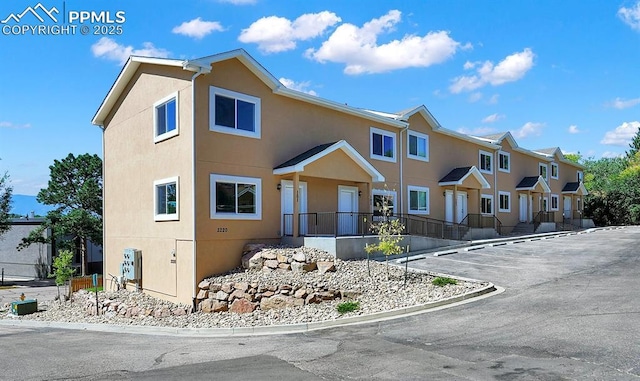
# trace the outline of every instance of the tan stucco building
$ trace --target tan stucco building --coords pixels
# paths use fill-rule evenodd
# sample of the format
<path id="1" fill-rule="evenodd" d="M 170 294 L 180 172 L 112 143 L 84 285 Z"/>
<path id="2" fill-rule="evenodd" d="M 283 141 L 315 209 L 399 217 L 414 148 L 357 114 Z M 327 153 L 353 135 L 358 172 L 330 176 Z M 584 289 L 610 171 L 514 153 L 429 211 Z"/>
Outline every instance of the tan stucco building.
<path id="1" fill-rule="evenodd" d="M 124 250 L 131 247 L 141 252 L 141 288 L 146 292 L 172 301 L 191 302 L 198 282 L 207 276 L 238 267 L 243 246 L 249 242 L 281 242 L 282 237 L 297 237 L 366 235 L 381 194 L 392 198 L 394 214 L 426 226 L 424 236 L 437 225 L 442 238 L 451 226 L 489 228 L 496 234 L 508 234 L 515 226 L 573 222 L 576 215 L 581 219 L 582 199 L 586 193 L 581 181 L 582 167 L 565 159 L 558 148 L 533 151 L 520 148 L 509 133 L 484 137 L 473 137 L 443 128 L 423 105 L 398 113 L 383 113 L 359 109 L 286 88 L 242 49 L 193 60 L 180 60 L 130 57 L 92 121 L 104 130 L 104 273 L 119 274 Z"/>

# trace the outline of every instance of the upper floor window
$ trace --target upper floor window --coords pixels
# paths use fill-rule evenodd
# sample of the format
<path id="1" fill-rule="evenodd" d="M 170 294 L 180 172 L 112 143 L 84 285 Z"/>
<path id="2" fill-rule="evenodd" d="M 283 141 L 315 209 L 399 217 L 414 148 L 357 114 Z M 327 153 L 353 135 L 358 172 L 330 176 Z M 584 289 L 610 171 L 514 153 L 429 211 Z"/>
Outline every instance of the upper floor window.
<path id="1" fill-rule="evenodd" d="M 558 179 L 559 177 L 559 168 L 557 163 L 551 163 L 551 178 L 554 179 Z"/>
<path id="2" fill-rule="evenodd" d="M 488 152 L 484 151 L 479 151 L 479 168 L 481 172 L 489 173 L 493 173 L 492 166 L 492 154 Z"/>
<path id="3" fill-rule="evenodd" d="M 210 213 L 212 219 L 234 219 L 257 220 L 261 219 L 261 179 L 257 178 L 242 177 L 216 174 L 210 174 L 211 196 L 211 204 Z"/>
<path id="4" fill-rule="evenodd" d="M 583 180 L 583 172 L 581 171 L 577 171 L 577 180 L 578 182 L 582 182 Z"/>
<path id="5" fill-rule="evenodd" d="M 499 152 L 499 170 L 503 172 L 510 172 L 510 153 L 506 152 Z"/>
<path id="6" fill-rule="evenodd" d="M 493 214 L 493 196 L 491 195 L 483 195 L 485 194 L 481 195 L 481 213 L 484 214 Z"/>
<path id="7" fill-rule="evenodd" d="M 371 127 L 370 131 L 371 135 L 371 157 L 376 159 L 393 162 L 396 162 L 396 155 L 395 150 L 396 144 L 396 135 L 395 133 Z"/>
<path id="8" fill-rule="evenodd" d="M 176 92 L 154 103 L 154 142 L 158 142 L 169 138 L 178 135 L 179 130 L 178 113 L 178 93 Z"/>
<path id="9" fill-rule="evenodd" d="M 213 131 L 255 138 L 260 138 L 261 134 L 261 102 L 259 98 L 244 94 L 212 86 L 210 89 L 210 130 Z"/>
<path id="10" fill-rule="evenodd" d="M 539 175 L 543 177 L 546 180 L 544 181 L 548 181 L 547 173 L 548 169 L 548 168 L 547 164 L 539 163 Z"/>
<path id="11" fill-rule="evenodd" d="M 411 158 L 424 161 L 429 161 L 429 139 L 428 135 L 427 135 L 412 131 L 409 131 L 407 135 L 408 137 L 408 157 Z"/>
<path id="12" fill-rule="evenodd" d="M 408 186 L 409 200 L 409 213 L 420 214 L 429 214 L 429 188 L 424 187 L 412 186 Z"/>
<path id="13" fill-rule="evenodd" d="M 154 181 L 154 189 L 155 193 L 154 195 L 155 211 L 154 215 L 156 221 L 175 220 L 179 220 L 178 205 L 178 176 L 170 178 Z"/>

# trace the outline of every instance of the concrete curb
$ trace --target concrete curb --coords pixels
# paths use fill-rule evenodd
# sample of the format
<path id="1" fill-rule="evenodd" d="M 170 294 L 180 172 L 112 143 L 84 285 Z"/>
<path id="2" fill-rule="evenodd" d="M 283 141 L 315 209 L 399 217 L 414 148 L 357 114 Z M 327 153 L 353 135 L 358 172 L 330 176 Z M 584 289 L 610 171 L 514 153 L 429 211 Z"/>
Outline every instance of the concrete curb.
<path id="1" fill-rule="evenodd" d="M 624 226 L 593 228 L 580 231 L 565 231 L 544 233 L 522 236 L 501 238 L 477 241 L 470 241 L 469 243 L 445 248 L 442 250 L 432 250 L 407 257 L 394 259 L 395 263 L 401 264 L 408 262 L 427 258 L 431 256 L 437 257 L 482 249 L 488 247 L 493 247 L 526 242 L 551 239 L 558 237 L 586 234 L 604 230 L 617 230 L 624 229 Z"/>
<path id="2" fill-rule="evenodd" d="M 147 326 L 76 323 L 70 323 L 46 321 L 0 319 L 0 326 L 27 328 L 49 328 L 106 332 L 126 333 L 152 335 L 194 337 L 219 337 L 268 335 L 302 333 L 332 328 L 390 320 L 457 306 L 503 293 L 505 289 L 489 283 L 486 287 L 464 294 L 424 304 L 396 309 L 367 315 L 349 317 L 337 320 L 274 326 L 245 327 L 231 328 L 182 328 Z M 455 278 L 462 280 L 469 280 L 464 278 Z"/>

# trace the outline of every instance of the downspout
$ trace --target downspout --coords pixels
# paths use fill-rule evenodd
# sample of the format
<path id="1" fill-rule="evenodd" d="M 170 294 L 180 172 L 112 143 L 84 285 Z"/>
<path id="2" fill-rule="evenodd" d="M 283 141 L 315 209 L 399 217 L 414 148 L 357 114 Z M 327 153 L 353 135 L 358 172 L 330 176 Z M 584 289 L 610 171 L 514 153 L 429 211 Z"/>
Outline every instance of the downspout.
<path id="1" fill-rule="evenodd" d="M 497 180 L 498 170 L 500 165 L 499 160 L 499 154 L 502 147 L 498 147 L 495 152 L 495 161 L 496 165 L 494 165 L 494 222 L 494 229 L 497 229 L 497 223 L 496 218 L 497 220 L 498 211 L 500 208 L 500 202 L 498 192 L 498 184 Z"/>
<path id="2" fill-rule="evenodd" d="M 192 274 L 192 299 L 194 311 L 196 310 L 196 232 L 196 100 L 196 92 L 195 79 L 203 73 L 203 69 L 201 66 L 196 73 L 191 77 L 192 93 L 192 149 L 191 147 L 192 155 L 192 179 L 191 183 L 192 191 L 192 262 L 193 269 Z"/>
<path id="3" fill-rule="evenodd" d="M 103 182 L 102 191 L 102 223 L 103 229 L 102 238 L 102 249 L 103 267 L 102 274 L 108 274 L 106 267 L 105 255 L 106 251 L 105 216 L 105 159 L 105 129 L 104 125 L 98 125 L 102 131 L 102 184 Z M 52 226 L 52 254 L 55 255 L 55 239 L 54 232 Z M 103 285 L 106 283 L 103 275 Z"/>
<path id="4" fill-rule="evenodd" d="M 399 158 L 400 183 L 399 181 L 400 188 L 400 214 L 404 214 L 404 201 L 403 203 L 404 198 L 403 177 L 403 165 L 404 157 L 402 147 L 402 143 L 403 139 L 402 136 L 403 132 L 407 131 L 410 125 L 406 125 L 408 126 L 404 128 L 400 131 Z M 408 216 L 408 209 L 407 214 Z"/>

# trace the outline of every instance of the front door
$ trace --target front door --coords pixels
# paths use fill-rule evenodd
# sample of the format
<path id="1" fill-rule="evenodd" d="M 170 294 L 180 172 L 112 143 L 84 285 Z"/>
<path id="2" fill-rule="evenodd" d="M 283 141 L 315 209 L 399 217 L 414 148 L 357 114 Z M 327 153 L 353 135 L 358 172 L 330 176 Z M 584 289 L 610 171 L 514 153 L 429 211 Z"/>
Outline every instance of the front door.
<path id="1" fill-rule="evenodd" d="M 467 214 L 467 193 L 465 192 L 457 192 L 456 199 L 456 223 L 459 223 L 463 221 Z"/>
<path id="2" fill-rule="evenodd" d="M 354 235 L 357 233 L 358 221 L 358 188 L 349 186 L 338 186 L 338 213 L 337 224 L 338 222 L 337 231 L 338 235 Z"/>
<path id="3" fill-rule="evenodd" d="M 564 204 L 563 208 L 564 212 L 563 211 L 564 218 L 572 218 L 572 208 L 571 203 L 572 205 L 571 196 L 564 196 Z"/>
<path id="4" fill-rule="evenodd" d="M 528 222 L 527 213 L 527 195 L 523 194 L 519 194 L 519 222 Z"/>
<path id="5" fill-rule="evenodd" d="M 281 180 L 281 206 L 283 231 L 283 235 L 293 235 L 293 218 L 294 202 L 293 181 L 287 180 Z M 307 182 L 299 182 L 299 191 L 300 203 L 299 212 L 301 216 L 300 219 L 299 234 L 304 236 L 307 232 L 307 221 L 306 217 L 307 207 Z"/>

